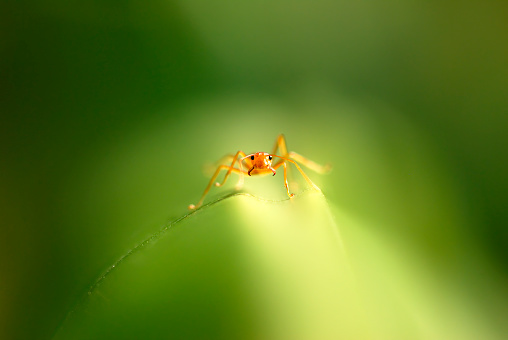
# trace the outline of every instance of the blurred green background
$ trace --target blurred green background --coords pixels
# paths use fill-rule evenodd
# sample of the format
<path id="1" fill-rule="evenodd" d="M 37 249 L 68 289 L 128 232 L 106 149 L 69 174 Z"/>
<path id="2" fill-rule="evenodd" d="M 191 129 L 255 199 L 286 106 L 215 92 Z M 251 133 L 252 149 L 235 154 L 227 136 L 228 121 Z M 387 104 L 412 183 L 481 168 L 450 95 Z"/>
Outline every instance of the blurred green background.
<path id="1" fill-rule="evenodd" d="M 187 205 L 197 201 L 208 181 L 202 170 L 226 154 L 238 151 L 270 151 L 279 132 L 286 135 L 289 148 L 322 164 L 329 162 L 335 167 L 329 176 L 307 172 L 327 197 L 337 228 L 346 228 L 343 241 L 350 254 L 352 271 L 371 279 L 373 275 L 405 296 L 416 281 L 419 296 L 431 306 L 422 316 L 438 309 L 447 318 L 439 327 L 419 318 L 411 334 L 424 338 L 501 338 L 507 331 L 508 303 L 507 160 L 508 94 L 508 4 L 503 1 L 395 1 L 329 2 L 260 1 L 252 3 L 225 1 L 52 1 L 38 2 L 0 1 L 0 201 L 1 232 L 0 245 L 0 339 L 49 339 L 97 277 L 116 260 L 167 223 L 185 214 Z M 268 199 L 283 199 L 285 194 L 280 175 L 268 183 L 272 191 L 255 193 Z M 232 186 L 211 191 L 209 200 L 231 192 Z M 382 292 L 373 291 L 375 306 L 383 306 Z M 235 298 L 241 300 L 245 287 L 238 283 Z M 379 253 L 391 258 L 375 265 Z M 347 218 L 355 221 L 349 229 L 342 225 Z M 224 252 L 224 262 L 239 249 Z M 263 255 L 263 246 L 248 256 Z M 236 237 L 223 239 L 230 248 Z M 226 307 L 247 312 L 247 306 Z M 252 180 L 245 190 L 257 190 Z"/>

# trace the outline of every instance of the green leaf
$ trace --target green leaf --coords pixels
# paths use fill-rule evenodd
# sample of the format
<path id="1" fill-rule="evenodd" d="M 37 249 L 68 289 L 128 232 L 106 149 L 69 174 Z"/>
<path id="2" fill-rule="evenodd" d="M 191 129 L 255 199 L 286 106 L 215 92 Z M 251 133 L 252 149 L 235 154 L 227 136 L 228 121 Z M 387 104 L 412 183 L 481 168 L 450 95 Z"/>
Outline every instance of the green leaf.
<path id="1" fill-rule="evenodd" d="M 288 201 L 268 201 L 246 194 L 238 194 L 210 203 L 170 224 L 128 253 L 108 269 L 90 289 L 87 295 L 69 315 L 57 333 L 54 339 L 167 338 L 202 338 L 267 339 L 328 338 L 340 336 L 363 338 L 366 334 L 353 284 L 353 280 L 337 225 L 332 217 L 327 201 L 320 192 L 309 190 Z"/>

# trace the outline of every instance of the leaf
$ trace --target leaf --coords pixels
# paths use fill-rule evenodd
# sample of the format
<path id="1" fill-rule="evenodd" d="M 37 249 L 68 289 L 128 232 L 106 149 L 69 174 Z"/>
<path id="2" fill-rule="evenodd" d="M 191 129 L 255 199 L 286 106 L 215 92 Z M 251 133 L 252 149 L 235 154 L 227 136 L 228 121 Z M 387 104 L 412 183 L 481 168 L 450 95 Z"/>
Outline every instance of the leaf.
<path id="1" fill-rule="evenodd" d="M 269 202 L 247 194 L 237 194 L 211 203 L 183 217 L 161 230 L 124 256 L 96 281 L 86 296 L 69 315 L 56 334 L 55 339 L 166 338 L 201 338 L 264 339 L 333 338 L 340 336 L 352 338 L 364 338 L 366 334 L 347 259 L 338 228 L 333 219 L 326 198 L 319 192 L 310 190 L 289 200 Z"/>

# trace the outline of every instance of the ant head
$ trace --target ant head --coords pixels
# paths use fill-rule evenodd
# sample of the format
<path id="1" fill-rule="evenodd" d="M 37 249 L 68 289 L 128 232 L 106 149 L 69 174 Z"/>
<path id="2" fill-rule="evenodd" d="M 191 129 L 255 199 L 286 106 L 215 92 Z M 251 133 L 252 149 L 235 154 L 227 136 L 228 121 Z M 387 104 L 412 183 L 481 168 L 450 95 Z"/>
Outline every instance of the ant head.
<path id="1" fill-rule="evenodd" d="M 253 167 L 257 169 L 267 169 L 271 167 L 272 163 L 273 156 L 270 154 L 262 152 L 258 152 L 253 154 L 247 155 L 244 159 L 246 158 L 250 160 L 252 164 Z"/>

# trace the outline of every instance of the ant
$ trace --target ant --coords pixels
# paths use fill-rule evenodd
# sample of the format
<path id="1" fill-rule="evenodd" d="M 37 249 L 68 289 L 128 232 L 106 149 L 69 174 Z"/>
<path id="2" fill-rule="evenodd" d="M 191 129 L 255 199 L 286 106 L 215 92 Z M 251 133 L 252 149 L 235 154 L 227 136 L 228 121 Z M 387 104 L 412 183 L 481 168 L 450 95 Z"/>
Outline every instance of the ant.
<path id="1" fill-rule="evenodd" d="M 222 182 L 216 182 L 215 186 L 220 187 L 224 184 L 232 172 L 238 173 L 240 177 L 239 181 L 236 187 L 238 190 L 243 185 L 244 175 L 252 176 L 253 175 L 264 175 L 272 173 L 274 177 L 277 169 L 282 165 L 284 172 L 284 182 L 289 198 L 293 197 L 294 193 L 290 193 L 287 178 L 287 162 L 293 163 L 310 186 L 317 190 L 320 190 L 303 171 L 297 162 L 302 164 L 316 172 L 323 173 L 330 171 L 331 167 L 329 164 L 322 166 L 294 152 L 288 152 L 284 135 L 280 134 L 277 139 L 272 153 L 258 152 L 247 155 L 242 151 L 238 151 L 234 156 L 226 156 L 233 161 L 230 166 L 223 164 L 219 165 L 206 188 L 200 200 L 197 205 L 191 204 L 187 207 L 191 210 L 195 209 L 201 206 L 212 185 L 222 170 L 228 170 Z M 248 170 L 244 170 L 242 165 L 244 161 L 247 166 Z M 239 165 L 239 169 L 234 167 L 237 161 Z M 275 155 L 278 149 L 281 155 Z M 274 158 L 280 159 L 274 163 Z"/>

